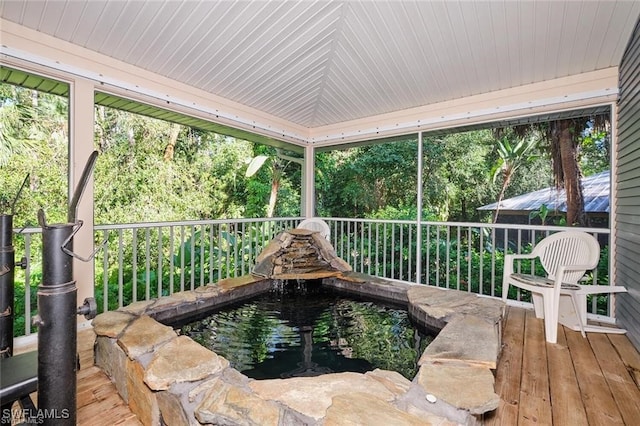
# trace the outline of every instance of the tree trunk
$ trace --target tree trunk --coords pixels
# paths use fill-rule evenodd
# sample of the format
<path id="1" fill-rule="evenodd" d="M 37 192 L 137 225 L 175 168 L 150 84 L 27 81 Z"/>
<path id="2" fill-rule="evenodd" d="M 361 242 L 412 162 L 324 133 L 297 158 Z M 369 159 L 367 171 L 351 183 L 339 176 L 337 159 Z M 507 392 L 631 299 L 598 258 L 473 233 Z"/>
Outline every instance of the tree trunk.
<path id="1" fill-rule="evenodd" d="M 578 163 L 577 154 L 577 138 L 575 134 L 577 130 L 571 120 L 561 120 L 556 123 L 557 128 L 555 133 L 556 137 L 554 142 L 557 144 L 563 176 L 561 182 L 566 194 L 567 212 L 567 216 L 566 220 L 568 225 L 573 225 L 586 226 L 586 216 L 584 212 L 584 203 L 581 185 L 581 175 Z"/>
<path id="2" fill-rule="evenodd" d="M 174 157 L 175 148 L 181 127 L 179 124 L 174 123 L 171 127 L 169 141 L 165 148 L 164 157 L 164 161 L 172 161 Z"/>
<path id="3" fill-rule="evenodd" d="M 505 171 L 503 179 L 503 183 L 498 198 L 495 211 L 494 212 L 493 223 L 497 223 L 498 215 L 499 217 L 500 204 L 504 197 L 507 188 L 510 183 L 512 173 L 508 172 Z"/>
<path id="4" fill-rule="evenodd" d="M 99 147 L 99 152 L 104 152 L 107 148 L 104 128 L 106 119 L 105 116 L 105 107 L 100 105 L 96 105 L 96 115 L 95 113 L 96 127 L 95 125 Z"/>
<path id="5" fill-rule="evenodd" d="M 280 180 L 278 178 L 274 177 L 272 181 L 271 190 L 268 208 L 267 209 L 267 217 L 269 218 L 273 217 L 273 216 L 275 209 L 277 198 L 277 192 L 278 194 Z"/>

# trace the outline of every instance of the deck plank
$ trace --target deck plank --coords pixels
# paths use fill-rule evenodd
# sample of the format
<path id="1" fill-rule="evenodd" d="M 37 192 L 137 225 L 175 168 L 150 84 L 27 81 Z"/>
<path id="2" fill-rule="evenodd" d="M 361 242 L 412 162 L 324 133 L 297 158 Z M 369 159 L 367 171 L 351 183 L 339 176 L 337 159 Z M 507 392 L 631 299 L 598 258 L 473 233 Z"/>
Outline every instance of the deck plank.
<path id="1" fill-rule="evenodd" d="M 523 352 L 522 377 L 520 396 L 518 425 L 541 424 L 552 424 L 549 390 L 549 380 L 547 362 L 547 354 L 544 336 L 544 327 L 543 320 L 535 318 L 533 311 L 527 311 L 525 317 L 525 335 Z"/>
<path id="2" fill-rule="evenodd" d="M 559 425 L 587 425 L 588 423 L 586 411 L 582 399 L 569 349 L 567 346 L 566 336 L 564 327 L 559 327 L 557 342 L 556 344 L 546 343 L 548 360 L 551 404 L 553 423 Z M 572 333 L 572 331 L 566 331 L 566 333 Z"/>
<path id="3" fill-rule="evenodd" d="M 640 389 L 640 354 L 631 343 L 626 335 L 616 334 L 609 334 L 608 337 L 614 347 L 622 360 L 625 366 L 630 373 L 639 389 Z"/>
<path id="4" fill-rule="evenodd" d="M 594 333 L 589 335 L 589 341 L 600 367 L 612 393 L 615 397 L 615 402 L 625 423 L 632 424 L 636 422 L 640 422 L 640 391 L 629 371 L 625 366 L 617 351 L 605 334 L 600 334 Z"/>
<path id="5" fill-rule="evenodd" d="M 519 406 L 523 349 L 523 341 L 525 322 L 525 311 L 521 309 L 507 310 L 503 335 L 503 346 L 499 361 L 501 368 L 496 371 L 495 391 L 500 397 L 499 408 L 485 416 L 485 425 L 490 426 L 498 425 L 509 426 L 517 424 Z"/>
<path id="6" fill-rule="evenodd" d="M 607 426 L 619 424 L 620 425 L 624 424 L 623 420 L 606 381 L 590 345 L 591 341 L 590 337 L 596 333 L 589 333 L 588 338 L 583 338 L 580 333 L 575 332 L 569 333 L 566 334 L 567 344 L 571 353 L 578 382 L 590 425 L 598 425 Z"/>
<path id="7" fill-rule="evenodd" d="M 116 390 L 115 386 L 104 372 L 98 367 L 94 365 L 93 346 L 95 339 L 95 334 L 92 329 L 78 332 L 78 352 L 81 368 L 77 375 L 77 425 L 106 426 L 118 425 L 129 426 L 141 426 L 141 422 L 132 412 Z"/>

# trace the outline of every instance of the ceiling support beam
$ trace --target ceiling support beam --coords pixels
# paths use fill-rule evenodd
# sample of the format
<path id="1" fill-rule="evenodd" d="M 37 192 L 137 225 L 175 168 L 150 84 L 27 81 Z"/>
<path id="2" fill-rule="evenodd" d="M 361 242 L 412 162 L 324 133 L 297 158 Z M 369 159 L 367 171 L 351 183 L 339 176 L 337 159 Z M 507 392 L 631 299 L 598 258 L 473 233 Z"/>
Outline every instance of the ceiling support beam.
<path id="1" fill-rule="evenodd" d="M 309 142 L 318 147 L 346 144 L 367 138 L 375 139 L 418 132 L 426 132 L 463 127 L 509 119 L 521 118 L 610 104 L 618 98 L 618 67 L 605 69 L 517 87 L 414 108 L 337 124 L 311 129 Z"/>
<path id="2" fill-rule="evenodd" d="M 304 217 L 309 218 L 313 217 L 317 214 L 315 202 L 316 197 L 315 190 L 315 150 L 313 146 L 307 145 L 304 156 L 305 159 L 302 172 L 302 192 L 301 197 L 303 208 L 301 212 Z"/>

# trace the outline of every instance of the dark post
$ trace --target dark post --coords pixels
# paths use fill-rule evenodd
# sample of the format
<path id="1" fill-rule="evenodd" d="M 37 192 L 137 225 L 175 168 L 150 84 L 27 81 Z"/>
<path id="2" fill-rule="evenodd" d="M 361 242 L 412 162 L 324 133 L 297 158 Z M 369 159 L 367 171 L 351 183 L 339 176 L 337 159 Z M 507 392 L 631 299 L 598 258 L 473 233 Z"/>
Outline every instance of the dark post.
<path id="1" fill-rule="evenodd" d="M 94 302 L 85 300 L 85 307 L 77 308 L 77 291 L 76 282 L 73 278 L 73 257 L 81 258 L 73 252 L 73 236 L 83 224 L 76 217 L 78 204 L 96 160 L 97 152 L 93 152 L 86 165 L 69 207 L 68 223 L 47 225 L 43 209 L 38 212 L 38 221 L 42 228 L 43 248 L 43 275 L 42 282 L 38 289 L 38 315 L 34 322 L 39 326 L 38 339 L 38 415 L 46 425 L 76 425 L 77 391 L 76 387 L 77 371 L 77 326 L 76 315 L 83 314 L 88 318 L 95 316 Z"/>
<path id="2" fill-rule="evenodd" d="M 17 193 L 10 206 L 10 214 L 5 214 L 0 212 L 0 358 L 5 358 L 13 356 L 13 344 L 14 299 L 15 293 L 14 289 L 15 271 L 15 254 L 13 244 L 13 217 L 15 214 L 15 208 L 18 200 L 29 179 L 29 174 L 27 174 L 17 192 Z M 19 264 L 26 269 L 26 257 Z"/>
<path id="3" fill-rule="evenodd" d="M 2 214 L 0 217 L 0 358 L 5 358 L 13 355 L 13 330 L 14 308 L 14 282 L 15 260 L 14 248 L 12 243 L 13 231 L 13 215 Z"/>
<path id="4" fill-rule="evenodd" d="M 72 250 L 71 238 L 74 230 L 74 224 L 45 225 L 42 210 L 40 216 L 42 229 L 43 247 L 43 278 L 37 294 L 38 302 L 38 315 L 36 321 L 38 328 L 38 414 L 42 416 L 45 424 L 76 425 L 76 380 L 77 368 L 76 355 L 77 351 L 76 312 L 77 286 L 73 279 L 72 256 L 61 250 L 65 246 Z"/>

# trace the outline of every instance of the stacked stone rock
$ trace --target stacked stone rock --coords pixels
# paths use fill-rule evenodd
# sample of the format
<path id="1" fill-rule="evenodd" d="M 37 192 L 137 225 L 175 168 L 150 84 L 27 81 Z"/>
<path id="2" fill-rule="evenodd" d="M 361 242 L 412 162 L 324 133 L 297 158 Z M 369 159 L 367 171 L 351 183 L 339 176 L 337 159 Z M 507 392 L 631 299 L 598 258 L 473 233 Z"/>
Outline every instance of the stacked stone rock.
<path id="1" fill-rule="evenodd" d="M 493 374 L 500 351 L 500 328 L 504 307 L 503 302 L 457 291 L 390 281 L 351 272 L 324 280 L 322 284 L 352 293 L 406 303 L 412 318 L 422 323 L 444 327 L 422 355 L 418 374 L 411 381 L 395 372 L 380 370 L 364 373 L 340 373 L 314 377 L 265 380 L 250 379 L 229 366 L 228 361 L 154 320 L 217 305 L 267 291 L 269 280 L 251 276 L 228 280 L 154 300 L 132 304 L 117 311 L 100 314 L 93 322 L 97 338 L 95 349 L 96 363 L 113 379 L 120 394 L 144 425 L 158 425 L 161 417 L 166 424 L 250 424 L 271 425 L 294 424 L 314 426 L 344 424 L 347 419 L 355 424 L 373 424 L 375 419 L 388 421 L 381 424 L 408 425 L 481 425 L 483 415 L 499 406 L 499 397 L 495 394 Z"/>
<path id="2" fill-rule="evenodd" d="M 256 264 L 252 272 L 256 276 L 274 279 L 314 279 L 335 276 L 343 272 L 351 271 L 351 267 L 344 261 L 337 256 L 334 249 L 327 240 L 316 231 L 296 228 L 282 232 L 273 239 L 261 253 L 256 260 Z"/>

